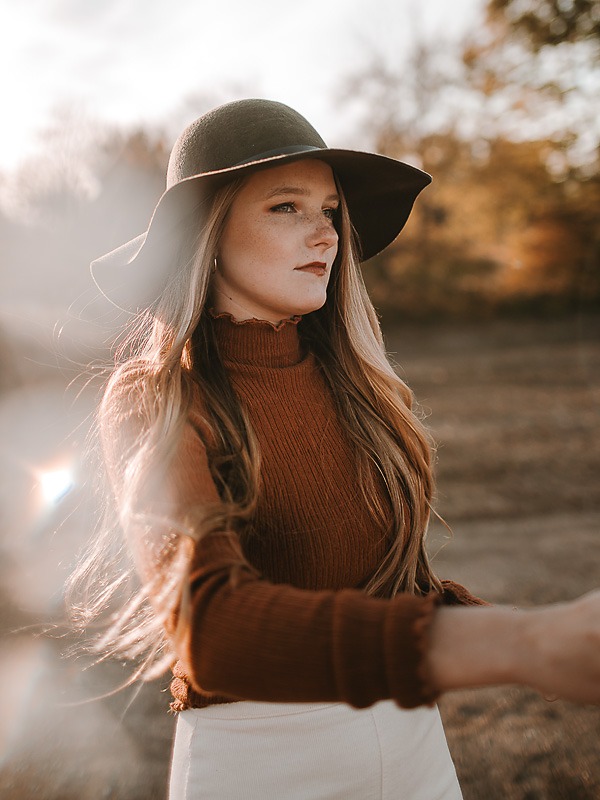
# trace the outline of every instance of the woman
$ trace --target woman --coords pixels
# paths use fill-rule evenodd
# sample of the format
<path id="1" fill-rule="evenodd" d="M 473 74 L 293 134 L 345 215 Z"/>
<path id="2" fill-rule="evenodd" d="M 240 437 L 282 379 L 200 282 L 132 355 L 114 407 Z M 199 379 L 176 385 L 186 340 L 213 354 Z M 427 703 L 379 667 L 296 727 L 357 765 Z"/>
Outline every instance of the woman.
<path id="1" fill-rule="evenodd" d="M 172 151 L 165 191 L 146 233 L 92 264 L 95 281 L 114 304 L 135 313 L 127 354 L 107 385 L 99 416 L 103 447 L 121 523 L 142 586 L 99 644 L 101 651 L 149 656 L 139 673 L 153 674 L 173 663 L 173 709 L 179 712 L 171 773 L 171 798 L 457 798 L 461 796 L 434 702 L 441 692 L 456 688 L 515 682 L 575 700 L 600 702 L 600 600 L 596 594 L 574 603 L 523 612 L 486 606 L 458 585 L 437 580 L 423 548 L 433 488 L 429 437 L 412 409 L 412 396 L 386 359 L 377 319 L 361 280 L 359 263 L 385 248 L 400 233 L 417 195 L 431 178 L 406 164 L 373 154 L 329 149 L 310 124 L 288 106 L 263 100 L 244 100 L 214 109 L 185 130 Z M 102 572 L 96 608 L 103 606 L 123 581 L 108 584 Z M 101 576 L 95 555 L 78 574 Z"/>

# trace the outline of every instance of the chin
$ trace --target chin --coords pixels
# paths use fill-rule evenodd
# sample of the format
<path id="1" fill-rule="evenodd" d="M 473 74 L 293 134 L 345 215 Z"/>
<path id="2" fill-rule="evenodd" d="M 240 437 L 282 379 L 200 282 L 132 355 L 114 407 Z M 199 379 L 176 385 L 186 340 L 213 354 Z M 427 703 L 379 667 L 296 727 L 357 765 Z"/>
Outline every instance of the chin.
<path id="1" fill-rule="evenodd" d="M 320 298 L 307 298 L 301 302 L 297 300 L 294 305 L 294 309 L 288 316 L 300 315 L 298 316 L 305 315 L 318 310 L 324 306 L 327 300 L 327 296 L 325 292 Z"/>

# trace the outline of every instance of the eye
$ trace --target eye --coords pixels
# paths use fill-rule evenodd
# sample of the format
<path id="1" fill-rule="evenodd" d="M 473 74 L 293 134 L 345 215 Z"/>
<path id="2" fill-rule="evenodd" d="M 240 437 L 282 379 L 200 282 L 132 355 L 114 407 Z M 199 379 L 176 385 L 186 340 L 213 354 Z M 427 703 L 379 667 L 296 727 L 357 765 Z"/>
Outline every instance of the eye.
<path id="1" fill-rule="evenodd" d="M 275 205 L 270 210 L 274 212 L 290 213 L 296 210 L 296 207 L 294 203 L 290 201 L 291 202 L 286 202 Z"/>
<path id="2" fill-rule="evenodd" d="M 323 212 L 326 217 L 332 221 L 333 221 L 337 218 L 337 214 L 340 208 L 336 207 L 331 207 L 333 208 L 327 208 L 323 209 Z"/>

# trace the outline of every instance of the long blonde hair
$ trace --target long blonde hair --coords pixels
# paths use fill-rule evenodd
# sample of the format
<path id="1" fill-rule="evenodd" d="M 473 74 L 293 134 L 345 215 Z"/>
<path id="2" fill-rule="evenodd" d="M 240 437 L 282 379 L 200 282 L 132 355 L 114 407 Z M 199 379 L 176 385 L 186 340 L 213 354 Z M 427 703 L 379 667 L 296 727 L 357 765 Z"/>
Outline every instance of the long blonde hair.
<path id="1" fill-rule="evenodd" d="M 260 449 L 251 424 L 234 393 L 220 359 L 208 313 L 212 267 L 229 209 L 244 181 L 238 179 L 217 191 L 199 232 L 182 240 L 178 266 L 155 309 L 137 316 L 117 353 L 117 365 L 109 380 L 97 415 L 96 440 L 101 442 L 109 469 L 111 488 L 105 492 L 105 515 L 88 553 L 70 578 L 67 595 L 73 625 L 86 630 L 112 605 L 109 622 L 91 646 L 101 659 L 113 655 L 142 659 L 135 677 L 151 678 L 165 671 L 188 631 L 188 570 L 193 542 L 218 530 L 240 530 L 257 509 L 260 481 Z M 369 594 L 389 598 L 401 591 L 421 594 L 441 587 L 428 562 L 425 545 L 433 487 L 430 437 L 413 409 L 413 394 L 394 371 L 387 357 L 378 319 L 363 283 L 356 240 L 342 191 L 337 221 L 340 242 L 324 306 L 303 319 L 302 334 L 320 362 L 355 449 L 363 495 L 374 514 L 389 524 L 389 504 L 384 507 L 375 488 L 375 472 L 382 476 L 393 511 L 389 552 L 364 590 Z M 176 453 L 197 386 L 201 390 L 203 414 L 213 442 L 210 469 L 222 501 L 209 507 L 189 509 L 183 518 L 148 510 L 146 503 L 163 483 Z M 170 567 L 159 572 L 146 566 L 157 561 Z M 141 586 L 134 581 L 136 573 L 142 577 Z"/>

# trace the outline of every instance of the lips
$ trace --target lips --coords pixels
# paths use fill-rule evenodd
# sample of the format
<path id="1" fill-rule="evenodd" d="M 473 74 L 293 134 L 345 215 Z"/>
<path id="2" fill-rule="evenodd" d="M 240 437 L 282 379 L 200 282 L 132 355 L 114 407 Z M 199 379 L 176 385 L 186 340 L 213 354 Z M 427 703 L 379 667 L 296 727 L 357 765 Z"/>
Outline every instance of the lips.
<path id="1" fill-rule="evenodd" d="M 310 272 L 316 275 L 322 276 L 326 274 L 327 268 L 327 264 L 324 262 L 313 262 L 299 267 L 295 269 L 303 272 Z"/>

